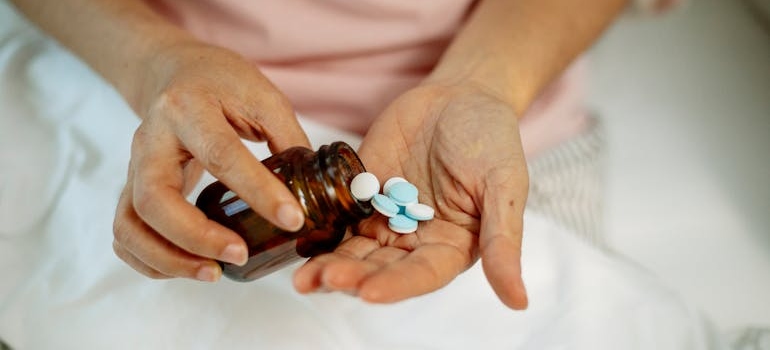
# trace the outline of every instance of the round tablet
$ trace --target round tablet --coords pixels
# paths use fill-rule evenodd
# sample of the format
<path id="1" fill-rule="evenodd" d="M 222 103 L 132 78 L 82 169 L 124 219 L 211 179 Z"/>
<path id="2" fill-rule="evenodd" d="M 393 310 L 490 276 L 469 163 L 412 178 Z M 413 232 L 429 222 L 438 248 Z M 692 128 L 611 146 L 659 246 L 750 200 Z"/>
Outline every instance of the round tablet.
<path id="1" fill-rule="evenodd" d="M 379 192 L 380 186 L 379 181 L 374 174 L 368 172 L 364 172 L 355 176 L 351 182 L 350 187 L 351 193 L 356 200 L 363 201 L 369 201 L 373 196 Z"/>
<path id="2" fill-rule="evenodd" d="M 372 198 L 371 202 L 372 206 L 375 210 L 379 212 L 383 215 L 389 217 L 393 217 L 397 215 L 399 211 L 399 207 L 388 197 L 381 194 L 375 194 Z"/>
<path id="3" fill-rule="evenodd" d="M 420 203 L 415 203 L 405 207 L 405 214 L 406 216 L 415 220 L 424 221 L 431 220 L 435 214 L 435 210 L 431 207 L 427 205 Z"/>
<path id="4" fill-rule="evenodd" d="M 408 182 L 397 182 L 391 186 L 388 195 L 397 205 L 404 206 L 417 202 L 418 196 L 418 191 L 415 186 Z"/>
<path id="5" fill-rule="evenodd" d="M 416 231 L 419 223 L 415 220 L 409 218 L 404 215 L 399 214 L 388 219 L 388 227 L 394 232 L 404 234 L 412 233 Z"/>
<path id="6" fill-rule="evenodd" d="M 382 193 L 387 196 L 389 195 L 389 192 L 392 185 L 396 183 L 403 182 L 407 182 L 407 180 L 401 177 L 392 177 L 389 179 L 383 184 L 382 189 Z"/>

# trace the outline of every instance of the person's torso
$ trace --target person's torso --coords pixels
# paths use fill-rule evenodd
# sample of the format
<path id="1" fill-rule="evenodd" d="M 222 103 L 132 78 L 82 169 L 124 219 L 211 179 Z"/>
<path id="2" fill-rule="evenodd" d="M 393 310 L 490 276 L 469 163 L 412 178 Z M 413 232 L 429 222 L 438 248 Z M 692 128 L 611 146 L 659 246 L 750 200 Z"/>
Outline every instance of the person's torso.
<path id="1" fill-rule="evenodd" d="M 161 13 L 205 42 L 230 49 L 255 62 L 264 74 L 286 94 L 299 113 L 348 130 L 363 133 L 374 118 L 398 94 L 415 85 L 432 69 L 455 33 L 463 22 L 473 2 L 469 0 L 456 1 L 366 0 L 351 1 L 343 0 L 314 1 L 310 0 L 264 1 L 218 0 L 147 0 Z"/>

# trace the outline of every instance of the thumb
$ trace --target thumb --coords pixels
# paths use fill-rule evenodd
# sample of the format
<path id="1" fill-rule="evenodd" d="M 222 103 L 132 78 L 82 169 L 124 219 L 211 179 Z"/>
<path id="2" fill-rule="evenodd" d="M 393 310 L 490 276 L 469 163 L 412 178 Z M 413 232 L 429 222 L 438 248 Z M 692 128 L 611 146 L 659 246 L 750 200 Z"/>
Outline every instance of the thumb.
<path id="1" fill-rule="evenodd" d="M 490 173 L 485 182 L 481 212 L 481 223 L 479 243 L 483 269 L 489 283 L 502 302 L 512 309 L 525 309 L 528 304 L 525 286 L 521 276 L 521 254 L 523 219 L 523 215 L 528 189 L 528 178 L 526 172 L 517 176 L 510 174 L 500 174 L 505 170 L 501 169 Z"/>

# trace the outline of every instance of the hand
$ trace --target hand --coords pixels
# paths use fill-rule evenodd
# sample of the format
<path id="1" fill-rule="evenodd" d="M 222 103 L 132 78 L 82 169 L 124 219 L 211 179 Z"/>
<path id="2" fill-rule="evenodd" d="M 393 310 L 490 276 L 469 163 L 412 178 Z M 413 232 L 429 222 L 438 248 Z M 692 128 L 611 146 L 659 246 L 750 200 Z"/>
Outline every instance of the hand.
<path id="1" fill-rule="evenodd" d="M 401 235 L 390 231 L 383 216 L 378 215 L 363 222 L 359 228 L 359 233 L 344 241 L 334 252 L 313 258 L 296 272 L 294 281 L 297 291 L 305 293 L 319 290 L 348 292 L 373 303 L 394 302 L 433 291 L 447 284 L 481 257 L 484 270 L 489 282 L 503 303 L 514 309 L 526 308 L 527 300 L 520 267 L 522 219 L 528 188 L 528 175 L 518 131 L 517 118 L 509 105 L 478 86 L 429 83 L 411 90 L 392 103 L 370 129 L 361 146 L 359 154 L 368 170 L 384 180 L 394 176 L 402 176 L 419 188 L 419 201 L 436 208 L 436 219 L 421 224 L 415 234 Z"/>
<path id="2" fill-rule="evenodd" d="M 304 224 L 304 216 L 298 202 L 284 185 L 252 155 L 242 143 L 240 137 L 256 141 L 267 141 L 273 153 L 298 145 L 309 147 L 309 143 L 285 97 L 251 64 L 233 53 L 217 48 L 194 43 L 173 47 L 153 58 L 148 65 L 147 78 L 142 83 L 144 94 L 134 107 L 144 120 L 136 131 L 132 145 L 127 183 L 119 201 L 114 222 L 114 250 L 118 256 L 138 271 L 152 278 L 185 277 L 208 281 L 219 280 L 222 271 L 214 259 L 243 265 L 247 259 L 247 247 L 239 235 L 209 219 L 194 206 L 185 200 L 183 193 L 198 180 L 201 165 L 239 195 L 258 213 L 281 228 L 294 231 Z"/>

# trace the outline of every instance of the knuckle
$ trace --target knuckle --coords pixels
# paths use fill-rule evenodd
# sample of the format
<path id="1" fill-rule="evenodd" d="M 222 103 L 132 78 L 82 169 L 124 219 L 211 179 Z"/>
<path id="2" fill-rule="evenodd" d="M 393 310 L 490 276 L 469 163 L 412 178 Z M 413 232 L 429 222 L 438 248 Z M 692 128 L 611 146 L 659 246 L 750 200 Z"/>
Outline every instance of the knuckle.
<path id="1" fill-rule="evenodd" d="M 521 188 L 529 188 L 529 180 L 526 167 L 517 166 L 514 164 L 512 165 L 504 165 L 490 170 L 484 180 L 485 186 L 491 189 L 502 189 L 505 191 L 515 191 Z"/>
<path id="2" fill-rule="evenodd" d="M 186 259 L 181 259 L 178 258 L 174 259 L 158 259 L 154 261 L 155 268 L 160 276 L 173 277 L 186 277 L 195 276 L 196 268 L 196 264 Z"/>
<path id="3" fill-rule="evenodd" d="M 133 204 L 134 210 L 141 216 L 145 213 L 149 213 L 153 210 L 155 199 L 155 191 L 152 186 L 144 185 L 145 186 L 139 185 L 134 188 L 133 200 Z"/>
<path id="4" fill-rule="evenodd" d="M 294 116 L 294 109 L 290 101 L 285 95 L 278 91 L 263 91 L 259 96 L 257 101 L 254 102 L 258 104 L 257 112 L 254 116 L 255 120 L 259 121 L 263 121 L 268 118 L 273 118 L 276 116 Z"/>
<path id="5" fill-rule="evenodd" d="M 188 98 L 184 88 L 181 88 L 177 85 L 172 84 L 159 93 L 150 106 L 148 113 L 151 115 L 158 113 L 166 113 L 172 111 L 181 110 L 185 105 Z"/>
<path id="6" fill-rule="evenodd" d="M 134 133 L 132 140 L 132 146 L 137 147 L 135 146 L 140 146 L 144 144 L 148 137 L 147 136 L 146 124 L 144 123 L 143 123 L 139 125 Z"/>
<path id="7" fill-rule="evenodd" d="M 112 246 L 114 254 L 119 258 L 124 261 L 127 262 L 127 253 L 125 249 L 120 245 L 119 241 L 115 240 L 114 239 Z"/>
<path id="8" fill-rule="evenodd" d="M 130 147 L 129 172 L 136 168 L 136 163 L 141 161 L 147 153 L 148 146 L 152 144 L 153 140 L 149 133 L 151 133 L 146 122 L 142 122 L 133 134 L 132 141 Z"/>
<path id="9" fill-rule="evenodd" d="M 214 235 L 211 227 L 205 223 L 196 225 L 198 231 L 196 237 L 198 238 L 198 242 L 205 244 L 209 244 L 214 241 L 216 235 Z"/>
<path id="10" fill-rule="evenodd" d="M 288 98 L 284 95 L 279 93 L 275 93 L 273 98 L 275 109 L 287 115 L 294 115 L 294 109 L 291 103 Z"/>
<path id="11" fill-rule="evenodd" d="M 113 236 L 116 243 L 122 243 L 127 241 L 129 236 L 129 232 L 127 228 L 124 220 L 120 218 L 116 218 L 113 222 Z M 118 248 L 114 243 L 113 248 L 118 250 Z"/>
<path id="12" fill-rule="evenodd" d="M 235 165 L 235 155 L 241 145 L 235 142 L 229 142 L 225 139 L 220 137 L 210 137 L 201 143 L 201 154 L 199 155 L 199 159 L 212 174 L 219 175 L 229 173 Z"/>
<path id="13" fill-rule="evenodd" d="M 207 106 L 216 105 L 218 100 L 211 95 L 206 88 L 185 83 L 172 83 L 159 93 L 150 105 L 145 114 L 153 119 L 160 118 L 170 122 L 173 125 L 179 125 L 191 116 L 195 116 L 201 109 Z"/>
<path id="14" fill-rule="evenodd" d="M 139 263 L 133 260 L 131 255 L 117 242 L 113 240 L 113 250 L 116 256 L 127 264 L 133 269 L 138 272 L 150 278 L 155 279 L 163 279 L 168 278 L 168 276 L 156 270 L 150 268 L 146 266 L 143 266 Z"/>
<path id="15" fill-rule="evenodd" d="M 194 227 L 187 238 L 184 243 L 185 245 L 184 250 L 185 250 L 192 254 L 204 256 L 211 256 L 215 254 L 215 237 L 206 224 L 200 225 L 201 224 L 192 226 Z"/>
<path id="16" fill-rule="evenodd" d="M 168 279 L 173 275 L 152 268 L 137 261 L 135 257 L 131 255 L 118 240 L 114 240 L 112 245 L 114 254 L 120 259 L 131 267 L 131 268 L 145 276 L 154 279 Z"/>

